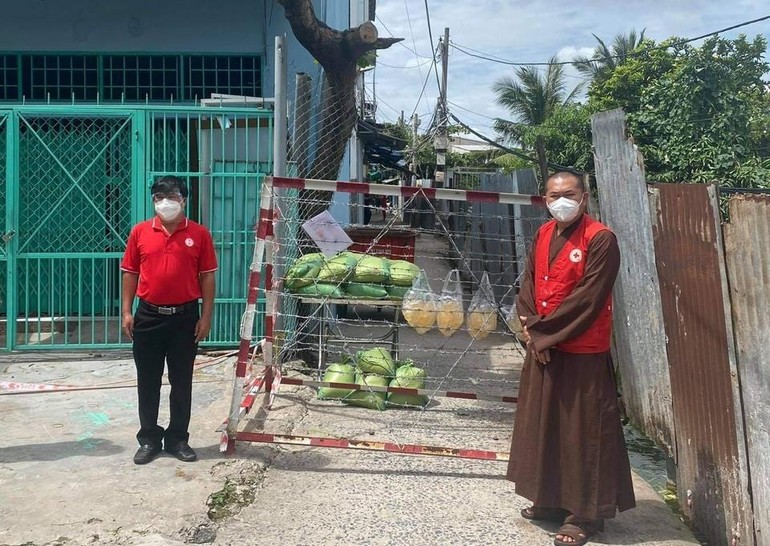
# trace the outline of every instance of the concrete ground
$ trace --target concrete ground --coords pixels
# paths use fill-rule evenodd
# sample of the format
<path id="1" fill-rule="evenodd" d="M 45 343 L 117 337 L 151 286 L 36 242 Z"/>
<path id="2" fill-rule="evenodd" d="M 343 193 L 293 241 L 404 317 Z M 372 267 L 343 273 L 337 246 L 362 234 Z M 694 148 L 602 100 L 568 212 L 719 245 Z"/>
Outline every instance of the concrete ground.
<path id="1" fill-rule="evenodd" d="M 0 545 L 165 545 L 191 543 L 226 545 L 441 545 L 502 544 L 542 546 L 553 544 L 555 525 L 536 525 L 518 516 L 528 502 L 516 496 L 514 485 L 504 479 L 505 463 L 331 449 L 239 443 L 234 457 L 219 455 L 219 434 L 215 432 L 228 412 L 234 359 L 201 355 L 196 365 L 191 443 L 201 456 L 197 463 L 183 463 L 165 454 L 146 466 L 134 466 L 136 418 L 133 363 L 126 353 L 102 357 L 37 353 L 0 356 Z M 255 407 L 241 427 L 248 430 L 508 451 L 515 407 L 503 403 L 436 398 L 426 411 L 402 410 L 375 411 L 316 400 L 312 388 L 284 386 L 271 412 Z M 474 344 L 463 331 L 447 339 L 434 331 L 421 337 L 404 326 L 401 343 L 402 357 L 411 357 L 429 372 L 428 388 L 464 390 L 499 395 L 515 392 L 522 357 L 510 335 L 500 332 Z M 634 475 L 638 508 L 619 515 L 594 542 L 613 545 L 679 545 L 699 544 L 649 485 Z M 443 277 L 440 242 L 422 239 L 418 259 L 435 280 Z M 80 390 L 13 395 L 8 382 L 77 386 Z M 364 319 L 360 326 L 373 326 L 367 319 L 386 318 L 389 311 L 366 307 L 349 308 L 347 316 Z M 309 370 L 289 366 L 284 375 L 309 378 Z"/>

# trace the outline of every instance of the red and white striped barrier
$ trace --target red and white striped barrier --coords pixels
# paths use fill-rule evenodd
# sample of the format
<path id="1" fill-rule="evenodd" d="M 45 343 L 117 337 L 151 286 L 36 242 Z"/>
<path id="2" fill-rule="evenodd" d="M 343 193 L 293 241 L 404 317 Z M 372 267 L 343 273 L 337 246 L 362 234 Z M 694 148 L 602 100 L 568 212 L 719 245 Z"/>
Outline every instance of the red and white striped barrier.
<path id="1" fill-rule="evenodd" d="M 278 312 L 276 292 L 281 286 L 273 286 L 274 218 L 272 188 L 282 188 L 366 194 L 410 198 L 418 194 L 430 199 L 518 205 L 544 206 L 543 197 L 499 192 L 397 186 L 352 182 L 280 177 L 268 177 L 262 187 L 259 219 L 256 232 L 256 242 L 249 276 L 247 304 L 241 323 L 240 342 L 233 386 L 230 410 L 221 439 L 220 448 L 222 452 L 233 453 L 236 440 L 255 442 L 290 443 L 304 445 L 385 451 L 399 453 L 434 455 L 491 460 L 508 460 L 508 453 L 425 446 L 306 437 L 286 436 L 238 432 L 239 421 L 251 408 L 262 389 L 269 396 L 267 408 L 271 407 L 280 383 L 295 385 L 324 386 L 364 391 L 358 384 L 316 382 L 290 378 L 282 379 L 280 369 L 273 360 L 273 327 Z M 251 340 L 258 296 L 261 270 L 265 267 L 265 291 L 266 299 L 265 338 L 262 342 L 265 366 L 263 373 L 245 386 Z M 516 403 L 518 398 L 511 396 L 495 396 L 453 391 L 435 391 L 397 387 L 367 387 L 366 390 L 510 403 Z"/>
<path id="2" fill-rule="evenodd" d="M 273 216 L 272 193 L 269 186 L 265 184 L 262 188 L 259 217 L 256 232 L 256 241 L 249 276 L 246 309 L 241 320 L 240 333 L 240 340 L 232 393 L 230 412 L 228 417 L 226 430 L 222 436 L 220 447 L 223 451 L 230 453 L 234 450 L 235 435 L 241 415 L 240 403 L 248 364 L 250 360 L 251 337 L 253 329 L 259 290 L 261 272 L 265 259 L 265 252 L 269 236 L 272 240 L 273 230 Z M 267 358 L 272 356 L 272 331 L 269 339 L 264 340 L 263 349 L 266 364 L 273 363 Z M 266 275 L 271 275 L 272 264 L 268 263 Z M 266 329 L 272 325 L 272 320 L 266 321 Z"/>
<path id="3" fill-rule="evenodd" d="M 356 193 L 409 198 L 419 193 L 430 199 L 521 205 L 546 206 L 542 196 L 486 191 L 449 189 L 443 188 L 426 188 L 410 186 L 398 186 L 357 182 L 331 181 L 312 179 L 277 177 L 268 177 L 265 183 L 276 188 L 287 188 L 303 190 L 332 191 L 347 193 Z"/>
<path id="4" fill-rule="evenodd" d="M 269 443 L 358 450 L 387 452 L 412 455 L 424 455 L 505 462 L 509 460 L 509 453 L 483 450 L 443 447 L 409 444 L 398 444 L 389 442 L 306 436 L 280 435 L 265 433 L 239 432 L 236 436 L 237 440 L 259 443 Z"/>

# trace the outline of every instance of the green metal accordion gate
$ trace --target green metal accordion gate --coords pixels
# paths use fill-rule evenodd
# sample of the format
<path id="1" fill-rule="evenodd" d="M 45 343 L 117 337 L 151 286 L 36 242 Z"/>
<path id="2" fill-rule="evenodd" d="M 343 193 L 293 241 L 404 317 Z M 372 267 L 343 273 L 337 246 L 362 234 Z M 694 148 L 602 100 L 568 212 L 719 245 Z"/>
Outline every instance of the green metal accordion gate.
<path id="1" fill-rule="evenodd" d="M 0 111 L 0 217 L 4 222 L 0 238 L 0 349 L 91 349 L 128 347 L 120 328 L 121 283 L 119 265 L 131 227 L 137 222 L 153 216 L 149 190 L 154 178 L 171 173 L 185 179 L 190 189 L 187 216 L 206 225 L 212 232 L 220 264 L 214 324 L 207 345 L 225 346 L 237 343 L 244 302 L 262 179 L 272 168 L 273 111 L 253 108 L 147 106 L 143 107 L 109 106 L 18 106 Z M 257 321 L 255 335 L 260 335 L 262 323 Z"/>

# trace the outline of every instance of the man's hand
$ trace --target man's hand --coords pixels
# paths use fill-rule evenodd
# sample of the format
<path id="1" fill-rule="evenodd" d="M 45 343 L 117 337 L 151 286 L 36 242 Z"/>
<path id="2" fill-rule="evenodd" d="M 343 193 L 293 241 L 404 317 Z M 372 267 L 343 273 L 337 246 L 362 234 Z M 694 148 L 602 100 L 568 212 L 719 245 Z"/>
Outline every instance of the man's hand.
<path id="1" fill-rule="evenodd" d="M 527 317 L 523 316 L 518 316 L 523 326 L 523 333 L 524 339 L 528 348 L 533 350 L 536 359 L 539 363 L 544 365 L 550 363 L 550 350 L 548 349 L 539 352 L 535 352 L 532 346 L 532 340 L 527 328 Z"/>
<path id="2" fill-rule="evenodd" d="M 122 316 L 122 327 L 123 331 L 129 339 L 133 341 L 134 319 L 132 312 L 125 312 Z"/>
<path id="3" fill-rule="evenodd" d="M 545 365 L 549 363 L 550 361 L 550 349 L 546 349 L 540 352 L 536 352 L 535 355 L 536 358 L 539 363 Z"/>
<path id="4" fill-rule="evenodd" d="M 211 319 L 201 317 L 197 322 L 195 328 L 195 339 L 196 343 L 200 342 L 207 337 L 210 332 L 211 326 Z"/>
<path id="5" fill-rule="evenodd" d="M 527 318 L 524 316 L 519 316 L 519 318 L 523 326 L 523 334 L 525 343 L 528 345 L 531 343 L 531 338 L 527 328 Z"/>

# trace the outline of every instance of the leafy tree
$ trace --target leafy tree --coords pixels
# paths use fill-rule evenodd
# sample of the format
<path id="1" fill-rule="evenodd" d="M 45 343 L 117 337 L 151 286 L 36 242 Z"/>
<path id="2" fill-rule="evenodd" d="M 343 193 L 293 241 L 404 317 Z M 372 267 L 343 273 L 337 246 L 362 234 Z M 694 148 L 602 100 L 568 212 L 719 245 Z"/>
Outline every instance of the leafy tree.
<path id="1" fill-rule="evenodd" d="M 496 103 L 508 109 L 517 119 L 513 121 L 498 118 L 495 122 L 495 130 L 502 135 L 504 139 L 511 143 L 521 143 L 535 151 L 542 181 L 548 177 L 548 163 L 546 146 L 544 136 L 535 133 L 533 141 L 524 142 L 531 128 L 545 125 L 560 106 L 571 103 L 580 90 L 580 86 L 567 94 L 563 66 L 558 64 L 556 56 L 550 60 L 544 74 L 535 67 L 522 67 L 516 70 L 516 78 L 504 77 L 494 83 L 493 90 L 497 96 Z"/>
<path id="2" fill-rule="evenodd" d="M 762 59 L 768 43 L 760 35 L 750 42 L 743 35 L 733 41 L 716 37 L 706 40 L 701 47 L 676 46 L 677 40 L 671 39 L 661 44 L 675 47 L 655 48 L 654 42 L 645 41 L 643 45 L 647 52 L 633 57 L 610 73 L 607 78 L 592 85 L 589 92 L 591 107 L 597 109 L 623 107 L 627 112 L 631 133 L 644 155 L 648 179 L 669 182 L 712 182 L 740 187 L 766 186 L 770 169 L 767 157 L 768 90 L 762 78 L 770 66 Z"/>
<path id="3" fill-rule="evenodd" d="M 578 103 L 569 103 L 556 107 L 546 123 L 536 126 L 522 127 L 520 140 L 525 146 L 530 148 L 540 140 L 543 144 L 550 162 L 559 165 L 586 172 L 592 172 L 594 168 L 592 147 L 591 124 L 591 116 L 596 110 L 590 106 Z"/>
<path id="4" fill-rule="evenodd" d="M 600 80 L 630 59 L 631 54 L 644 41 L 644 29 L 637 35 L 636 30 L 631 30 L 627 35 L 623 34 L 616 35 L 611 46 L 607 46 L 604 41 L 594 34 L 593 35 L 598 43 L 591 58 L 583 57 L 576 58 L 573 63 L 577 70 L 594 81 Z"/>

